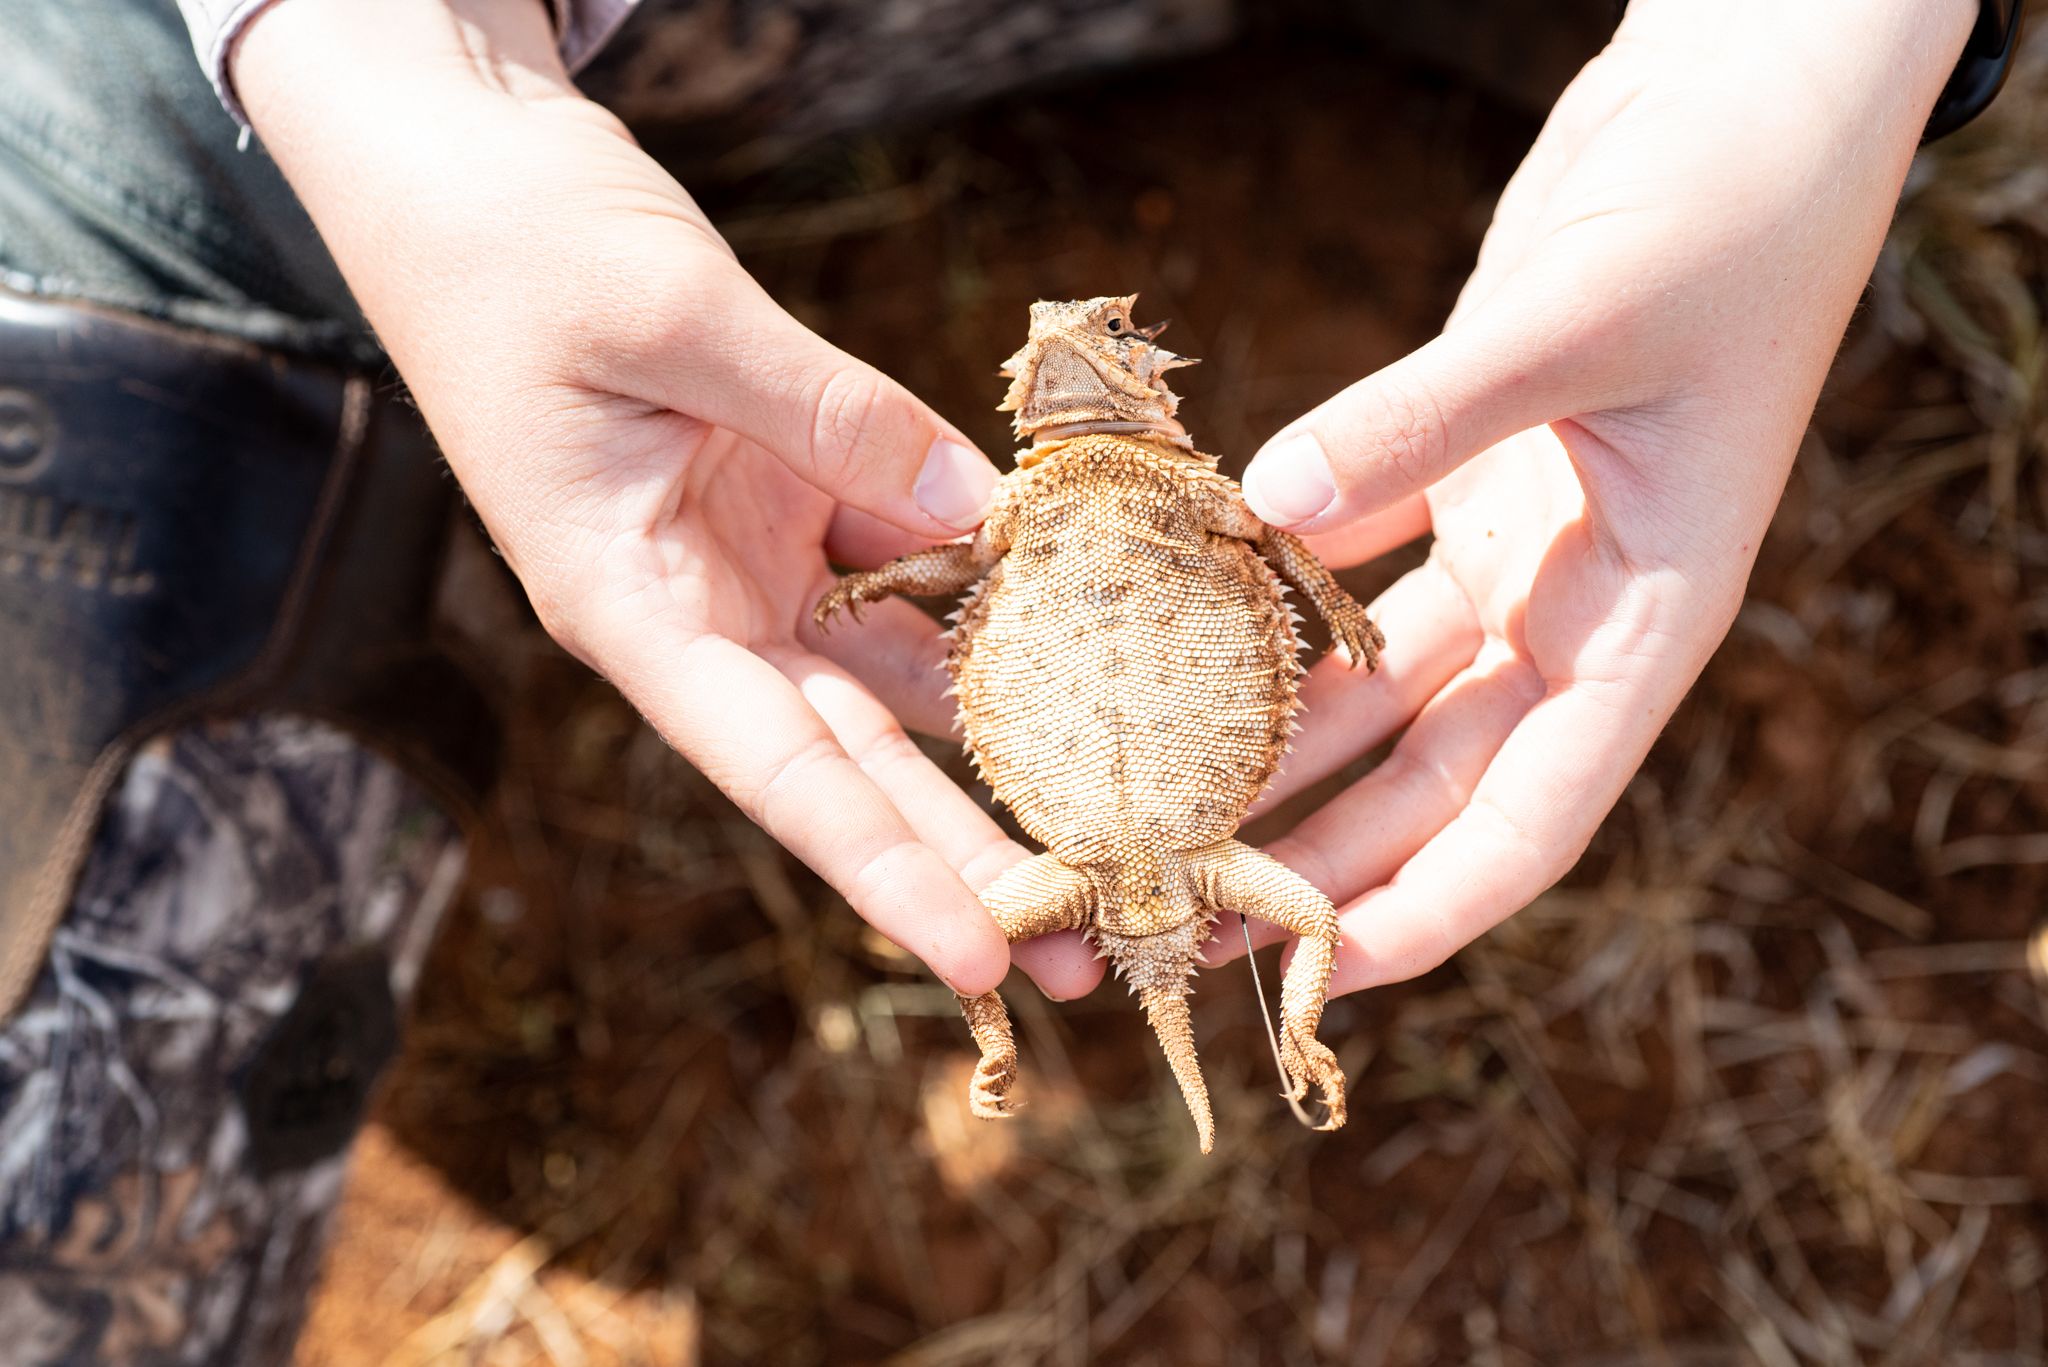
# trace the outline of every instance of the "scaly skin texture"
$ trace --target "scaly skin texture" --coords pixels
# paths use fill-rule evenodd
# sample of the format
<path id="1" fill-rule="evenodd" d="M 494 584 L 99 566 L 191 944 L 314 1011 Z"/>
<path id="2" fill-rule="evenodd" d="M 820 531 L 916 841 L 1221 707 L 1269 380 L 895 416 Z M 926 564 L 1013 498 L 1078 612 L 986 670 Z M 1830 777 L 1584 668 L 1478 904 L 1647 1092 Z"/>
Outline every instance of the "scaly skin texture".
<path id="1" fill-rule="evenodd" d="M 1279 766 L 1296 713 L 1300 646 L 1282 583 L 1297 589 L 1325 619 L 1353 666 L 1375 667 L 1382 639 L 1363 611 L 1298 539 L 1260 523 L 1212 457 L 1195 452 L 1175 417 L 1178 402 L 1159 377 L 1183 361 L 1130 322 L 1130 297 L 1034 305 L 1030 341 L 1006 366 L 1018 435 L 1037 439 L 997 488 L 990 515 L 972 541 L 936 547 L 845 578 L 817 604 L 817 623 L 893 594 L 964 595 L 949 660 L 969 752 L 998 797 L 1047 852 L 1012 867 L 982 897 L 1012 942 L 1062 929 L 1082 929 L 1128 981 L 1153 1025 L 1196 1123 L 1203 1153 L 1213 1148 L 1213 1120 L 1193 1041 L 1187 983 L 1216 915 L 1233 910 L 1274 921 L 1302 939 L 1282 986 L 1281 1055 L 1296 1100 L 1317 1092 L 1330 1130 L 1345 1123 L 1344 1079 L 1330 1050 L 1315 1038 L 1337 940 L 1331 901 L 1294 872 L 1233 838 L 1248 808 Z M 970 1094 L 977 1115 L 1010 1114 L 1017 1056 L 1005 1006 L 994 992 L 961 1001 L 982 1056 Z"/>

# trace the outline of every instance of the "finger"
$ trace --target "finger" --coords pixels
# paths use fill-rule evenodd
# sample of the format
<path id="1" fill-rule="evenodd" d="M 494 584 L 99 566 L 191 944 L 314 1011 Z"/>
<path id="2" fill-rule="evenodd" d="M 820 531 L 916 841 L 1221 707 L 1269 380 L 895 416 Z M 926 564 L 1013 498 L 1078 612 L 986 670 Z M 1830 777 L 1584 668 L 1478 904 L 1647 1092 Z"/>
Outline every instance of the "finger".
<path id="1" fill-rule="evenodd" d="M 959 739 L 958 705 L 948 692 L 952 681 L 945 667 L 949 645 L 942 626 L 918 608 L 897 598 L 863 606 L 859 623 L 842 622 L 830 631 L 820 632 L 807 616 L 798 624 L 801 643 L 853 675 L 910 730 L 933 737 Z"/>
<path id="2" fill-rule="evenodd" d="M 1105 977 L 1104 962 L 1077 929 L 1037 937 L 1012 945 L 1012 961 L 1033 979 L 1048 998 L 1055 1001 L 1075 1000 L 1093 991 Z"/>
<path id="3" fill-rule="evenodd" d="M 984 809 L 946 775 L 910 740 L 890 713 L 856 681 L 824 659 L 801 650 L 770 656 L 829 727 L 850 756 L 894 804 L 920 840 L 936 852 L 977 892 L 1028 853 L 1006 835 Z M 1028 956 L 1013 952 L 1013 960 L 1052 998 L 1063 1001 L 1091 992 L 1103 975 L 1102 963 L 1077 935 L 1065 935 L 1036 946 Z"/>
<path id="4" fill-rule="evenodd" d="M 1413 977 L 1433 968 L 1541 894 L 1573 866 L 1640 763 L 1685 686 L 1633 681 L 1608 684 L 1577 683 L 1540 701 L 1508 737 L 1463 810 L 1405 863 L 1389 882 L 1351 901 L 1339 913 L 1342 939 L 1331 990 L 1332 996 Z"/>
<path id="5" fill-rule="evenodd" d="M 965 791 L 946 777 L 903 731 L 889 711 L 854 679 L 827 660 L 802 650 L 785 650 L 767 656 L 831 730 L 847 754 L 890 799 L 920 840 L 956 870 L 971 888 L 979 889 L 1026 854 Z"/>
<path id="6" fill-rule="evenodd" d="M 1277 841 L 1269 851 L 1341 904 L 1387 879 L 1462 810 L 1508 736 L 1543 694 L 1543 682 L 1531 666 L 1494 641 L 1423 710 L 1385 762 Z"/>
<path id="7" fill-rule="evenodd" d="M 1542 695 L 1543 683 L 1534 670 L 1500 642 L 1492 642 L 1423 709 L 1386 761 L 1267 848 L 1269 854 L 1317 886 L 1341 906 L 1355 896 L 1386 881 L 1462 811 L 1503 743 Z M 1286 937 L 1277 927 L 1254 926 L 1255 943 L 1262 945 Z M 1224 937 L 1216 958 L 1227 960 L 1242 937 Z"/>
<path id="8" fill-rule="evenodd" d="M 827 556 L 833 563 L 859 569 L 873 568 L 905 555 L 940 544 L 940 540 L 906 531 L 858 509 L 842 505 L 835 512 L 827 530 L 824 545 Z"/>
<path id="9" fill-rule="evenodd" d="M 843 503 L 916 535 L 944 540 L 975 528 L 984 516 L 998 472 L 967 438 L 885 374 L 823 341 L 776 305 L 737 265 L 698 261 L 691 277 L 658 294 L 636 333 L 625 323 L 609 324 L 615 345 L 607 347 L 608 385 L 740 434 L 759 444 L 805 481 Z"/>
<path id="10" fill-rule="evenodd" d="M 1364 674 L 1339 657 L 1329 656 L 1312 667 L 1299 693 L 1302 727 L 1281 769 L 1250 810 L 1254 817 L 1335 772 L 1407 724 L 1479 650 L 1483 634 L 1469 598 L 1434 558 L 1397 581 L 1369 609 L 1389 643 L 1377 670 Z"/>
<path id="11" fill-rule="evenodd" d="M 1262 520 L 1291 530 L 1323 534 L 1417 495 L 1473 456 L 1518 432 L 1598 407 L 1604 378 L 1589 358 L 1589 330 L 1556 303 L 1518 298 L 1505 288 L 1466 323 L 1344 391 L 1282 430 L 1255 456 L 1242 480 L 1247 499 Z"/>
<path id="12" fill-rule="evenodd" d="M 1427 501 L 1419 494 L 1355 521 L 1338 526 L 1329 533 L 1305 538 L 1309 547 L 1326 566 L 1339 569 L 1364 563 L 1421 537 L 1431 531 L 1431 519 Z"/>
<path id="13" fill-rule="evenodd" d="M 922 840 L 882 790 L 846 753 L 822 718 L 775 667 L 727 638 L 685 631 L 665 619 L 665 603 L 642 611 L 643 599 L 591 616 L 586 640 L 592 655 L 632 703 L 753 820 L 833 886 L 876 929 L 923 962 L 962 995 L 977 995 L 998 985 L 1009 965 L 1005 938 L 959 875 Z"/>

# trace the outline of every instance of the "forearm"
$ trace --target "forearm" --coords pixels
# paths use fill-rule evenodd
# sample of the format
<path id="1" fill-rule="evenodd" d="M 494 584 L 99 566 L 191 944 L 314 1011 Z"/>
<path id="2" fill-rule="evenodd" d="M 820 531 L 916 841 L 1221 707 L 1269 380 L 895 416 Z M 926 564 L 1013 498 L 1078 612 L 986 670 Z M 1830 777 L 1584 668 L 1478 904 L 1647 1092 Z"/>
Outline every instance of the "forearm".
<path id="1" fill-rule="evenodd" d="M 280 0 L 177 0 L 200 64 L 230 114 L 240 122 L 248 121 L 229 68 L 241 38 L 249 24 Z M 551 9 L 556 47 L 569 71 L 575 71 L 597 53 L 637 4 L 639 0 L 546 0 Z"/>
<path id="2" fill-rule="evenodd" d="M 1790 431 L 1802 424 L 1879 251 L 1931 109 L 1961 52 L 1976 12 L 1976 0 L 1726 0 L 1636 0 L 1605 62 L 1628 73 L 1608 94 L 1631 107 L 1613 115 L 1596 174 L 1584 166 L 1560 180 L 1539 221 L 1554 234 L 1566 212 L 1581 216 L 1607 202 L 1625 207 L 1641 224 L 1619 242 L 1587 237 L 1632 256 L 1639 303 L 1655 319 L 1654 337 L 1690 339 L 1664 356 L 1616 354 L 1616 408 L 1633 407 L 1657 391 L 1751 395 L 1758 419 Z M 1766 363 L 1783 383 L 1759 372 Z"/>
<path id="3" fill-rule="evenodd" d="M 552 443 L 547 405 L 565 389 L 654 402 L 656 371 L 687 376 L 691 357 L 660 345 L 683 312 L 675 304 L 686 290 L 759 293 L 744 278 L 705 284 L 715 274 L 689 265 L 710 251 L 731 260 L 685 192 L 655 167 L 608 111 L 582 97 L 567 80 L 542 0 L 285 0 L 256 19 L 237 52 L 235 75 L 257 132 L 287 176 L 474 499 L 515 512 L 533 497 L 515 448 Z M 490 497 L 501 480 L 521 481 L 500 501 Z"/>
<path id="4" fill-rule="evenodd" d="M 1864 148 L 1881 148 L 1893 157 L 1909 157 L 1920 138 L 1928 114 L 1960 56 L 1979 9 L 1976 0 L 1633 0 L 1617 35 L 1617 43 L 1655 45 L 1679 60 L 1674 75 L 1724 82 L 1748 95 L 1772 97 L 1776 106 L 1760 113 L 1798 113 L 1817 135 L 1840 137 Z M 1758 147 L 1759 161 L 1768 161 L 1775 149 Z"/>
<path id="5" fill-rule="evenodd" d="M 610 449 L 606 486 L 627 503 L 564 516 L 655 521 L 673 513 L 653 495 L 669 465 L 664 448 L 717 428 L 754 442 L 839 502 L 930 540 L 949 540 L 980 522 L 996 472 L 972 445 L 889 377 L 826 344 L 778 307 L 744 270 L 687 193 L 639 147 L 619 121 L 568 84 L 539 0 L 285 0 L 251 27 L 236 67 L 258 130 L 297 190 L 470 495 L 501 540 L 543 500 L 563 507 L 593 495 L 586 455 L 593 426 L 648 416 L 630 449 Z M 528 561 L 523 567 L 560 584 L 584 567 Z M 553 556 L 558 548 L 530 541 L 526 552 Z"/>
<path id="6" fill-rule="evenodd" d="M 372 322 L 387 331 L 426 282 L 415 278 L 422 239 L 485 229 L 488 210 L 530 193 L 505 133 L 514 105 L 584 106 L 593 119 L 608 117 L 575 93 L 556 51 L 542 0 L 285 0 L 258 16 L 237 48 L 232 74 L 256 130 L 306 206 Z M 444 293 L 460 286 L 460 274 L 470 262 L 488 260 L 450 240 L 434 265 L 433 287 Z"/>
<path id="7" fill-rule="evenodd" d="M 259 13 L 236 50 L 232 74 L 261 134 L 280 143 L 288 156 L 300 147 L 320 145 L 351 129 L 374 130 L 385 124 L 430 133 L 415 122 L 426 115 L 459 111 L 447 102 L 465 95 L 493 95 L 527 99 L 579 98 L 557 53 L 545 4 L 540 0 L 281 0 Z"/>

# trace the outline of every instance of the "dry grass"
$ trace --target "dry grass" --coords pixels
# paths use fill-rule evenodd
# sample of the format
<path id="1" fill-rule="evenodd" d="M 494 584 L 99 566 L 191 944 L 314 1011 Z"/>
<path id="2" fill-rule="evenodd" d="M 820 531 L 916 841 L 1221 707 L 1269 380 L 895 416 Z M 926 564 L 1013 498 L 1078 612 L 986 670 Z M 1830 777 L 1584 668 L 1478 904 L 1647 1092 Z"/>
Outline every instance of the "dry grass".
<path id="1" fill-rule="evenodd" d="M 2048 1283 L 2048 501 L 2041 311 L 2048 292 L 2048 46 L 2039 43 L 1992 116 L 1924 157 L 1732 636 L 1573 878 L 1436 975 L 1335 1006 L 1328 1029 L 1354 1079 L 1353 1124 L 1334 1138 L 1302 1133 L 1276 1102 L 1244 975 L 1207 977 L 1198 1021 L 1218 1098 L 1219 1152 L 1202 1160 L 1144 1026 L 1117 993 L 1058 1008 L 1017 992 L 1033 1105 L 1007 1129 L 972 1122 L 961 1105 L 969 1048 L 949 997 L 873 936 L 529 628 L 498 652 L 516 703 L 515 761 L 465 906 L 440 947 L 400 1071 L 361 1161 L 304 1363 L 1091 1363 L 1624 1364 L 2041 1364 Z M 1209 363 L 1191 401 L 1218 442 L 1239 451 L 1343 378 L 1420 340 L 1442 308 L 1496 178 L 1526 127 L 1417 84 L 1374 93 L 1306 58 L 1279 66 L 1238 127 L 1294 118 L 1282 149 L 1229 142 L 1196 73 L 1181 86 L 1153 165 L 1104 168 L 1053 114 L 996 114 L 927 141 L 847 149 L 772 188 L 798 202 L 739 224 L 757 270 L 818 325 L 961 415 L 993 398 L 986 372 L 1031 296 L 1143 286 Z M 1280 220 L 1231 217 L 1249 185 L 1281 182 L 1319 206 Z M 1369 158 L 1383 184 L 1330 189 L 1330 169 Z"/>

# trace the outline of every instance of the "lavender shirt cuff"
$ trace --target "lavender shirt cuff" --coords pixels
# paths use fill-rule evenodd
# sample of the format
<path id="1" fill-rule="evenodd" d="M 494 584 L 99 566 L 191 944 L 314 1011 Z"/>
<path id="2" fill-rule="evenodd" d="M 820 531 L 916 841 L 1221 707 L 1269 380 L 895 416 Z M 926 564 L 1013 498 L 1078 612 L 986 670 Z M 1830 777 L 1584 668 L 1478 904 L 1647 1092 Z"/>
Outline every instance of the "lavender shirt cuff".
<path id="1" fill-rule="evenodd" d="M 258 13 L 281 0 L 177 0 L 199 60 L 226 109 L 246 132 L 250 124 L 232 86 L 227 65 L 235 42 Z M 639 0 L 544 0 L 552 11 L 559 50 L 572 75 L 598 53 Z"/>

